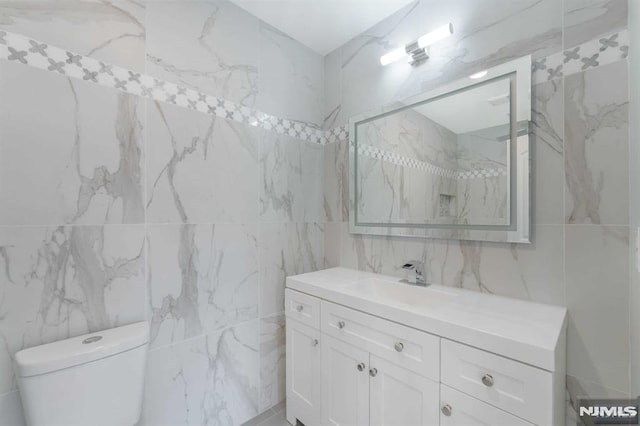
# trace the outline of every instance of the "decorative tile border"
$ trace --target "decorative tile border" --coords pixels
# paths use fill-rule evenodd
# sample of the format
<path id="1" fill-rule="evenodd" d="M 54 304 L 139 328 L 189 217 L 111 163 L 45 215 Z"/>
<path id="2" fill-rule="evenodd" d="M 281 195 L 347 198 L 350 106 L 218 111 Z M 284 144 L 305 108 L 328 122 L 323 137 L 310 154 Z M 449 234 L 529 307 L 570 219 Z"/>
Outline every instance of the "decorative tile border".
<path id="1" fill-rule="evenodd" d="M 271 131 L 315 143 L 323 144 L 345 134 L 346 129 L 338 128 L 324 133 L 317 125 L 281 118 L 213 96 L 144 74 L 131 71 L 125 68 L 103 62 L 87 56 L 81 55 L 17 34 L 0 30 L 0 59 L 5 59 L 81 80 L 91 82 L 128 93 L 171 104 Z"/>
<path id="2" fill-rule="evenodd" d="M 627 58 L 629 53 L 629 30 L 624 30 L 605 37 L 595 39 L 558 53 L 534 61 L 532 65 L 532 80 L 534 84 L 541 83 L 545 81 L 553 80 L 589 69 L 608 64 Z"/>
<path id="3" fill-rule="evenodd" d="M 507 168 L 486 169 L 462 171 L 444 168 L 427 162 L 404 156 L 388 151 L 386 151 L 370 145 L 363 144 L 358 146 L 358 154 L 388 163 L 414 169 L 421 170 L 433 175 L 459 180 L 477 179 L 490 177 L 507 176 Z"/>
<path id="4" fill-rule="evenodd" d="M 91 82 L 128 93 L 190 109 L 318 144 L 326 144 L 348 139 L 348 130 L 346 126 L 338 127 L 325 131 L 315 124 L 281 118 L 204 93 L 144 74 L 139 73 L 86 56 L 77 54 L 18 34 L 0 30 L 0 58 L 20 63 L 81 80 Z M 629 53 L 629 33 L 627 29 L 604 37 L 595 39 L 570 49 L 534 61 L 532 65 L 533 84 L 560 78 L 591 68 L 611 63 L 626 58 Z"/>

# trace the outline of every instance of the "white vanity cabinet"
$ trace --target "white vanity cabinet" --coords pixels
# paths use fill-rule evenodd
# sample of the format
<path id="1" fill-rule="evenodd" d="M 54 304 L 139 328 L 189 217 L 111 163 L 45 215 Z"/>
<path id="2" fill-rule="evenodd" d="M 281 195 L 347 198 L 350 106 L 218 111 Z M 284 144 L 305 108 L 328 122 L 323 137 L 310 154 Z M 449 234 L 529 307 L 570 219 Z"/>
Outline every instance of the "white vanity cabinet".
<path id="1" fill-rule="evenodd" d="M 469 295 L 457 289 L 446 297 L 436 289 L 429 291 L 389 281 L 388 285 L 376 275 L 376 283 L 363 284 L 361 274 L 338 268 L 289 278 L 285 294 L 287 329 L 286 353 L 287 419 L 290 424 L 350 426 L 363 425 L 423 426 L 480 425 L 531 426 L 561 425 L 564 421 L 564 373 L 566 310 L 486 295 Z M 391 288 L 374 288 L 385 299 L 379 301 L 367 295 L 364 290 L 386 285 Z M 424 311 L 408 306 L 408 302 L 420 303 L 420 297 L 428 298 Z M 402 296 L 402 304 L 394 305 L 393 297 L 397 293 Z M 349 277 L 359 285 L 348 285 L 340 274 Z M 500 321 L 507 321 L 501 330 Z"/>
<path id="2" fill-rule="evenodd" d="M 285 299 L 287 304 L 286 319 L 286 384 L 287 420 L 295 426 L 297 420 L 306 425 L 320 424 L 321 390 L 321 334 L 319 329 L 320 313 L 320 301 L 310 296 L 287 290 Z"/>

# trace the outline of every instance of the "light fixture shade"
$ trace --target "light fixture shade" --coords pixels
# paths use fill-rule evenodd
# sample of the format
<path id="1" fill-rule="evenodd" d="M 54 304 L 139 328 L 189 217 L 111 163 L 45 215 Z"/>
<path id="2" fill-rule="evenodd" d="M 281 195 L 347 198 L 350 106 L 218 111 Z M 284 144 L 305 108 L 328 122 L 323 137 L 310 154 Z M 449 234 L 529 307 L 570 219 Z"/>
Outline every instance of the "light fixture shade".
<path id="1" fill-rule="evenodd" d="M 392 51 L 384 55 L 380 58 L 380 63 L 384 66 L 396 61 L 402 58 L 407 54 L 405 48 L 403 47 L 404 48 L 399 48 Z"/>
<path id="2" fill-rule="evenodd" d="M 424 54 L 426 47 L 453 34 L 453 25 L 450 23 L 422 36 L 418 40 L 408 44 L 404 47 L 396 49 L 384 55 L 380 59 L 381 65 L 385 66 L 402 58 L 409 55 L 409 63 L 413 65 L 429 57 L 426 53 L 421 57 L 416 60 L 416 52 L 422 49 Z"/>
<path id="3" fill-rule="evenodd" d="M 436 42 L 446 38 L 453 34 L 453 27 L 452 22 L 448 24 L 443 26 L 422 36 L 418 39 L 418 43 L 419 47 L 424 48 L 433 44 Z"/>

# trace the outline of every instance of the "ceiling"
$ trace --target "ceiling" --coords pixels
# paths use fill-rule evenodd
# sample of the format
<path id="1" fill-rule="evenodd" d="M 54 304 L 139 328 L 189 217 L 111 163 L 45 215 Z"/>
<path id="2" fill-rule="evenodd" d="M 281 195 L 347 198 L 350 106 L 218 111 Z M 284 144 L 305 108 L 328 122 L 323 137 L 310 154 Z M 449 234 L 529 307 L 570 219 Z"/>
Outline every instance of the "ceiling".
<path id="1" fill-rule="evenodd" d="M 413 1 L 414 0 L 230 0 L 235 4 L 310 48 L 319 54 L 324 56 Z"/>

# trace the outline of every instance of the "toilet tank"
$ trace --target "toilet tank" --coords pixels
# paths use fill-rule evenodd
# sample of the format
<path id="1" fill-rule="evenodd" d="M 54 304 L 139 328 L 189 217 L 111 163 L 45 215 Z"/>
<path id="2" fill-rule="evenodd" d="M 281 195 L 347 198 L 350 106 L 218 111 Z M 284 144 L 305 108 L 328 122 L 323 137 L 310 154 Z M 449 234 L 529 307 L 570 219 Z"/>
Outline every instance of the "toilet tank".
<path id="1" fill-rule="evenodd" d="M 27 424 L 31 426 L 51 425 L 116 425 L 129 426 L 137 423 L 141 413 L 149 332 L 147 321 L 133 324 L 26 349 L 15 353 L 16 373 Z"/>

